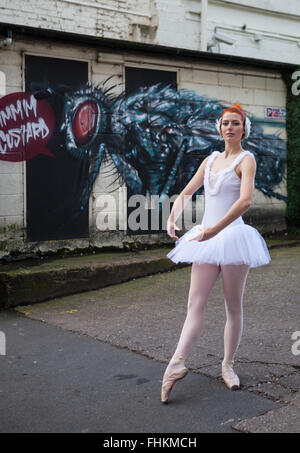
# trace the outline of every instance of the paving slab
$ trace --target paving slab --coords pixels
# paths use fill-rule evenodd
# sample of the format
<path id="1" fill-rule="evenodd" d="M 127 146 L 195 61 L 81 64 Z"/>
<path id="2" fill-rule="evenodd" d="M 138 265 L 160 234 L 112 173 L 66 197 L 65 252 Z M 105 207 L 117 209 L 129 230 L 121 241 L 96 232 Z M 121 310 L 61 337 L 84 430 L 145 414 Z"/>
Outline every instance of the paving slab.
<path id="1" fill-rule="evenodd" d="M 290 403 L 282 407 L 269 411 L 265 414 L 258 416 L 233 424 L 234 428 L 243 432 L 254 433 L 274 433 L 274 427 L 277 427 L 276 432 L 279 433 L 300 433 L 300 392 L 297 392 L 294 396 Z"/>

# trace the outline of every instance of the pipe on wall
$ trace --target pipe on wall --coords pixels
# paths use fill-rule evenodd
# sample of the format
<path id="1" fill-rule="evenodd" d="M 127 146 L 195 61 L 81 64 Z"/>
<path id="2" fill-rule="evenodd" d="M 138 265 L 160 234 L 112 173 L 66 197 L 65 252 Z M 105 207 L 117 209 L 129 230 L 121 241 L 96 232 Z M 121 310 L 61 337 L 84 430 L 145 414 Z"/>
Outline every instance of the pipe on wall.
<path id="1" fill-rule="evenodd" d="M 201 49 L 199 50 L 207 52 L 207 16 L 208 0 L 201 0 Z"/>

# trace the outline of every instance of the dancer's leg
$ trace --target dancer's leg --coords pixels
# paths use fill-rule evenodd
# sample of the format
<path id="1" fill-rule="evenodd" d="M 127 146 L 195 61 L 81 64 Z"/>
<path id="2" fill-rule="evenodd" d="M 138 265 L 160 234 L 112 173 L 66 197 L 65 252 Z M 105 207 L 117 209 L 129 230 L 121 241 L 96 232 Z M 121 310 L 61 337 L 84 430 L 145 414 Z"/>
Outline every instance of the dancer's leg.
<path id="1" fill-rule="evenodd" d="M 220 266 L 206 263 L 198 264 L 194 262 L 192 266 L 190 287 L 188 301 L 188 309 L 187 314 L 176 350 L 164 373 L 161 391 L 161 401 L 164 403 L 168 402 L 169 395 L 174 384 L 185 376 L 188 371 L 184 364 L 184 360 L 188 357 L 193 347 L 198 340 L 203 328 L 205 308 L 209 295 L 218 276 L 220 271 Z"/>
<path id="2" fill-rule="evenodd" d="M 223 285 L 225 302 L 226 318 L 226 322 L 224 332 L 224 360 L 228 361 L 232 361 L 237 350 L 241 339 L 243 328 L 243 296 L 248 273 L 250 268 L 246 263 L 242 265 L 225 265 L 221 266 L 221 270 Z"/>
<path id="3" fill-rule="evenodd" d="M 213 264 L 203 263 L 201 264 L 193 263 L 191 273 L 190 289 L 189 291 L 187 315 L 184 323 L 178 344 L 172 360 L 181 357 L 185 360 L 189 355 L 192 349 L 197 342 L 203 329 L 206 304 L 210 293 L 216 281 L 220 271 L 220 266 Z"/>

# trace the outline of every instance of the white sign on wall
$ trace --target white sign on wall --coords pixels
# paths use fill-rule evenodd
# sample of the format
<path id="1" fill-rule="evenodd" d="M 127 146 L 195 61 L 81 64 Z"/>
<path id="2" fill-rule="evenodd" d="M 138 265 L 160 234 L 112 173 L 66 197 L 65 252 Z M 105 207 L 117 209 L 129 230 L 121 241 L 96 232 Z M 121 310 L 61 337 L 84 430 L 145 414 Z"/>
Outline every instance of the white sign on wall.
<path id="1" fill-rule="evenodd" d="M 284 108 L 269 107 L 265 107 L 265 118 L 286 118 L 286 109 Z"/>

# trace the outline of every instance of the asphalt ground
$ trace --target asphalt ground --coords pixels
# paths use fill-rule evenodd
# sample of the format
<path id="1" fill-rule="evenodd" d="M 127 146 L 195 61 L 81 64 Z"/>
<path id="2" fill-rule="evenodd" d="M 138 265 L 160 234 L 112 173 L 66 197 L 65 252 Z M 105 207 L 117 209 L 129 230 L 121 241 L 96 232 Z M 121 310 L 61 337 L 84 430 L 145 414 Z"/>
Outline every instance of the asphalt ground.
<path id="1" fill-rule="evenodd" d="M 223 333 L 225 317 L 221 277 L 216 283 L 207 306 L 205 328 L 200 340 L 186 363 L 191 372 L 174 387 L 168 406 L 160 403 L 160 389 L 163 372 L 176 346 L 185 316 L 189 283 L 190 267 L 140 278 L 105 288 L 50 300 L 46 302 L 0 311 L 0 329 L 6 336 L 6 355 L 0 355 L 1 373 L 0 396 L 0 433 L 178 433 L 299 432 L 299 354 L 292 335 L 299 330 L 299 292 L 300 246 L 271 250 L 271 264 L 250 270 L 244 297 L 244 333 L 236 358 L 235 368 L 240 377 L 242 389 L 233 393 L 222 384 L 220 372 L 223 350 Z"/>

